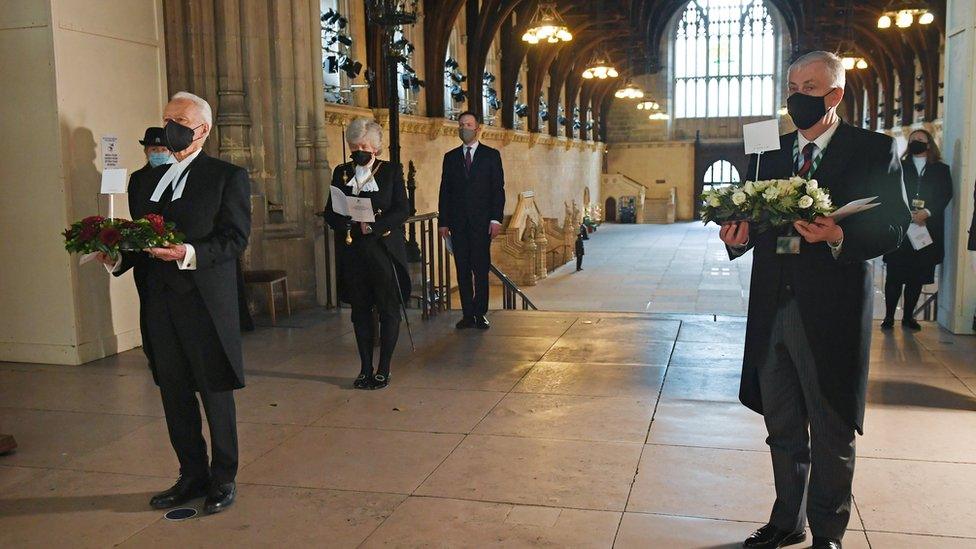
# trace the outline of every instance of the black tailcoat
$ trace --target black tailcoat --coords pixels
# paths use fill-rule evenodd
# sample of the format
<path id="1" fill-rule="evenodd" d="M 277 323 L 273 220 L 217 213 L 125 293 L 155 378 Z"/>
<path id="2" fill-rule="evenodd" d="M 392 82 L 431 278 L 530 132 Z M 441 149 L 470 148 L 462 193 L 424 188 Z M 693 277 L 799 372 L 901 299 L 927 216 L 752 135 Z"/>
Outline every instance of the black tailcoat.
<path id="1" fill-rule="evenodd" d="M 925 201 L 925 207 L 932 214 L 926 221 L 926 226 L 933 240 L 932 244 L 916 251 L 906 237 L 898 249 L 884 256 L 884 261 L 888 264 L 888 276 L 928 271 L 925 278 L 931 277 L 935 266 L 943 262 L 944 256 L 945 210 L 953 195 L 952 182 L 948 166 L 940 162 L 930 163 L 925 167 L 923 175 L 919 177 L 915 164 L 909 156 L 902 163 L 905 187 L 909 201 L 918 198 Z"/>
<path id="2" fill-rule="evenodd" d="M 480 142 L 473 154 L 470 171 L 465 169 L 463 146 L 453 149 L 444 155 L 439 196 L 439 226 L 459 231 L 470 227 L 478 231 L 487 231 L 491 220 L 503 222 L 505 201 L 504 176 L 500 152 Z"/>
<path id="3" fill-rule="evenodd" d="M 180 293 L 198 291 L 206 308 L 197 313 L 210 316 L 220 341 L 200 340 L 198 345 L 208 360 L 201 364 L 190 364 L 202 374 L 197 379 L 205 379 L 209 391 L 223 391 L 244 387 L 244 380 L 236 268 L 238 258 L 246 248 L 251 228 L 250 184 L 246 170 L 201 152 L 190 165 L 182 197 L 175 201 L 151 202 L 150 197 L 170 165 L 163 165 L 131 177 L 128 188 L 129 208 L 134 220 L 152 212 L 161 214 L 167 222 L 175 222 L 176 228 L 195 249 L 197 269 L 180 271 L 175 262 L 158 260 L 143 252 L 125 252 L 117 276 L 131 268 L 140 297 L 164 287 Z M 151 341 L 145 326 L 156 319 L 146 317 L 145 310 L 141 308 L 140 321 L 147 354 L 153 356 Z M 156 366 L 150 360 L 150 366 L 157 381 Z"/>
<path id="4" fill-rule="evenodd" d="M 870 349 L 874 292 L 870 260 L 897 248 L 911 219 L 902 182 L 901 165 L 894 140 L 882 134 L 856 128 L 841 122 L 826 149 L 820 165 L 812 177 L 829 192 L 834 204 L 840 206 L 859 198 L 877 196 L 881 205 L 847 218 L 839 223 L 845 233 L 842 251 L 835 260 L 827 243 L 808 244 L 804 239 L 798 255 L 780 255 L 776 253 L 776 240 L 785 230 L 771 230 L 752 236 L 749 246 L 754 252 L 740 399 L 746 406 L 762 414 L 763 409 L 758 370 L 766 362 L 773 322 L 780 300 L 791 292 L 798 305 L 816 365 L 821 392 L 829 404 L 858 431 L 862 431 Z M 797 132 L 781 136 L 780 150 L 763 153 L 758 180 L 789 178 L 794 172 L 793 150 Z M 756 158 L 752 156 L 747 179 L 755 178 Z"/>
<path id="5" fill-rule="evenodd" d="M 335 243 L 337 262 L 357 261 L 356 248 L 345 243 L 347 229 L 351 229 L 352 239 L 377 239 L 383 246 L 394 262 L 404 303 L 409 299 L 411 284 L 407 262 L 404 228 L 404 224 L 410 215 L 410 210 L 400 166 L 384 161 L 374 160 L 381 163 L 373 177 L 380 191 L 361 192 L 358 197 L 371 199 L 376 219 L 371 225 L 374 232 L 370 235 L 362 235 L 359 223 L 351 221 L 349 217 L 338 214 L 333 210 L 331 200 L 326 204 L 324 220 L 335 230 Z M 335 167 L 331 185 L 338 188 L 347 196 L 353 196 L 353 189 L 346 184 L 354 178 L 355 166 L 351 161 Z M 357 281 L 345 280 L 340 276 L 338 282 L 338 294 L 341 301 L 349 303 L 349 287 Z"/>

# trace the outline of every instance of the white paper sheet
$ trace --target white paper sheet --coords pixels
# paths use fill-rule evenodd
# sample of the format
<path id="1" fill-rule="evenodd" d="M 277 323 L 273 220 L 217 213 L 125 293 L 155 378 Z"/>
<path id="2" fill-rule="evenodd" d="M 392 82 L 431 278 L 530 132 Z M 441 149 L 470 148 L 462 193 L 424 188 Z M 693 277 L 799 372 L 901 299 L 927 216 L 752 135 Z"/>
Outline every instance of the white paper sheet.
<path id="1" fill-rule="evenodd" d="M 840 221 L 854 214 L 871 209 L 882 204 L 879 202 L 871 202 L 879 197 L 876 196 L 854 200 L 841 207 L 830 215 L 835 221 Z"/>
<path id="2" fill-rule="evenodd" d="M 375 222 L 375 216 L 370 198 L 363 198 L 348 196 L 344 194 L 342 190 L 334 186 L 330 186 L 330 199 L 332 203 L 333 210 L 338 214 L 351 217 L 353 221 L 370 223 Z"/>
<path id="3" fill-rule="evenodd" d="M 919 250 L 933 244 L 933 240 L 925 225 L 919 225 L 914 222 L 910 224 L 906 234 L 911 244 L 915 250 Z"/>
<path id="4" fill-rule="evenodd" d="M 98 252 L 94 252 L 90 253 L 79 255 L 79 266 L 84 265 L 92 261 L 96 258 Z"/>
<path id="5" fill-rule="evenodd" d="M 762 121 L 743 125 L 743 135 L 745 154 L 751 154 L 758 153 L 780 149 L 779 122 L 775 119 Z"/>
<path id="6" fill-rule="evenodd" d="M 111 135 L 103 135 L 101 138 L 101 150 L 102 166 L 103 170 L 113 169 L 118 167 L 120 163 L 120 157 L 118 143 L 118 137 Z"/>

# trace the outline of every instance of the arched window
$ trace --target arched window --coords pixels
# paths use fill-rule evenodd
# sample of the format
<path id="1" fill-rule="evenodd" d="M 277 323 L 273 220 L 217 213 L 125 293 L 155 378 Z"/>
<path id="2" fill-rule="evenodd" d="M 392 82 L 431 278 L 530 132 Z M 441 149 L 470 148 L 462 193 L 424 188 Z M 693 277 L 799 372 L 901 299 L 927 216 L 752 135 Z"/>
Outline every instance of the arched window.
<path id="1" fill-rule="evenodd" d="M 732 163 L 726 160 L 718 160 L 708 167 L 704 175 L 703 181 L 704 187 L 713 189 L 723 187 L 740 182 L 739 172 Z"/>
<path id="2" fill-rule="evenodd" d="M 772 116 L 774 112 L 779 40 L 772 17 L 763 0 L 692 0 L 686 6 L 676 26 L 673 53 L 674 78 L 673 82 L 674 118 L 689 118 Z"/>

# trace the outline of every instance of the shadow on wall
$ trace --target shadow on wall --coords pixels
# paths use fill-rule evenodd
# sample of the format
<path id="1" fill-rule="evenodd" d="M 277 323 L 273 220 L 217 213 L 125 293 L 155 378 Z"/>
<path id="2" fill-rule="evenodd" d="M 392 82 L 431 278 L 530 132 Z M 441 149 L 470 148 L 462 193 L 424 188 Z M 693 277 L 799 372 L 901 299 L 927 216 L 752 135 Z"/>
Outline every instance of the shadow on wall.
<path id="1" fill-rule="evenodd" d="M 77 264 L 78 256 L 74 254 L 69 258 L 74 267 L 77 344 L 94 343 L 101 347 L 98 357 L 118 352 L 118 341 L 113 337 L 115 330 L 113 319 L 109 276 L 100 263 L 93 261 L 81 266 Z M 72 128 L 62 120 L 62 133 L 69 141 L 65 148 L 70 167 L 65 185 L 69 209 L 66 224 L 91 215 L 108 215 L 107 197 L 100 196 L 101 174 L 97 161 L 98 145 L 91 130 L 85 127 Z M 122 215 L 128 210 L 116 203 L 116 216 Z"/>

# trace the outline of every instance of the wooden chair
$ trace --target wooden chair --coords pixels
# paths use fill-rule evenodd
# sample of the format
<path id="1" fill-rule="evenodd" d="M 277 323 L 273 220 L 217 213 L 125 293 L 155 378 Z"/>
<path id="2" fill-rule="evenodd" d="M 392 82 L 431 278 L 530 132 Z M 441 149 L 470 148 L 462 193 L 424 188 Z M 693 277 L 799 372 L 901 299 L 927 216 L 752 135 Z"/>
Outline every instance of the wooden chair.
<path id="1" fill-rule="evenodd" d="M 276 325 L 276 321 L 277 317 L 276 312 L 274 290 L 274 285 L 278 283 L 282 285 L 285 301 L 285 310 L 287 315 L 291 316 L 289 293 L 288 295 L 287 272 L 283 270 L 256 270 L 252 271 L 243 271 L 244 284 L 265 285 L 269 302 L 269 308 L 272 326 Z"/>

